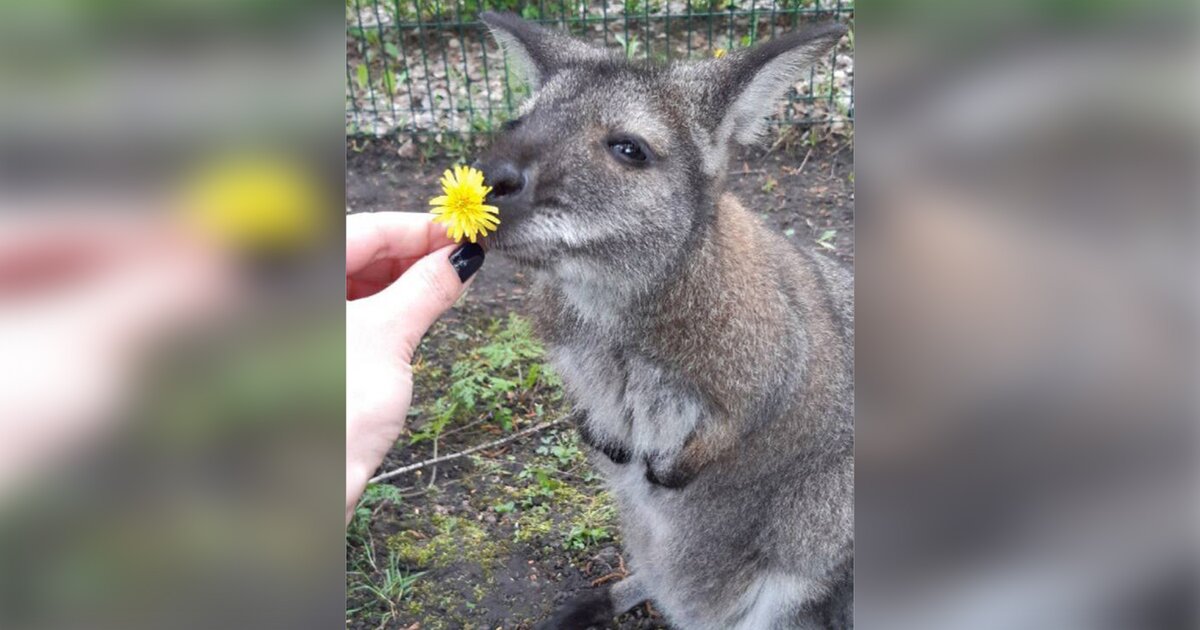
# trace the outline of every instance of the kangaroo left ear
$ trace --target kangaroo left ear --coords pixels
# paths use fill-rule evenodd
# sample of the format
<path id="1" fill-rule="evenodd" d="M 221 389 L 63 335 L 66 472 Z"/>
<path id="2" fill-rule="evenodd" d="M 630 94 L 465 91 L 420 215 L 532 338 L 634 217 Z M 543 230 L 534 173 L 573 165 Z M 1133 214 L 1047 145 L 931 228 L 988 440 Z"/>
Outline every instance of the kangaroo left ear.
<path id="1" fill-rule="evenodd" d="M 524 20 L 511 13 L 483 12 L 480 16 L 504 51 L 517 66 L 532 90 L 536 90 L 556 72 L 571 65 L 609 59 L 612 55 L 603 49 L 594 47 L 559 31 L 545 28 Z"/>
<path id="2" fill-rule="evenodd" d="M 752 144 L 765 130 L 767 117 L 772 113 L 774 105 L 813 62 L 829 53 L 848 29 L 839 23 L 828 23 L 805 30 L 781 35 L 761 45 L 706 62 L 703 80 L 714 82 L 715 86 L 706 91 L 707 103 L 703 104 L 719 123 L 714 133 L 716 142 L 734 141 L 743 144 Z"/>

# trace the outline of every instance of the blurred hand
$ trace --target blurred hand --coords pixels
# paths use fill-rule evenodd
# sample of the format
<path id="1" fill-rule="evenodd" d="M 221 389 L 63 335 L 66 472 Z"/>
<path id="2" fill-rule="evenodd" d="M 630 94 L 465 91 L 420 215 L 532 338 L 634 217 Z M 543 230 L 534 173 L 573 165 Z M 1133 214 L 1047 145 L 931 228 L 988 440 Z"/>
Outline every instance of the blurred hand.
<path id="1" fill-rule="evenodd" d="M 225 301 L 230 275 L 225 254 L 167 218 L 140 216 L 86 216 L 79 214 L 6 218 L 0 229 L 0 376 L 0 499 L 23 479 L 60 462 L 76 448 L 95 442 L 117 417 L 136 380 L 139 365 L 164 337 L 214 312 Z"/>
<path id="2" fill-rule="evenodd" d="M 418 343 L 435 320 L 455 303 L 485 258 L 481 247 L 472 243 L 455 247 L 442 226 L 432 223 L 430 214 L 391 212 L 347 216 L 346 280 L 347 300 L 347 467 L 346 522 L 350 521 L 355 506 L 373 473 L 402 433 L 412 394 L 412 359 Z"/>

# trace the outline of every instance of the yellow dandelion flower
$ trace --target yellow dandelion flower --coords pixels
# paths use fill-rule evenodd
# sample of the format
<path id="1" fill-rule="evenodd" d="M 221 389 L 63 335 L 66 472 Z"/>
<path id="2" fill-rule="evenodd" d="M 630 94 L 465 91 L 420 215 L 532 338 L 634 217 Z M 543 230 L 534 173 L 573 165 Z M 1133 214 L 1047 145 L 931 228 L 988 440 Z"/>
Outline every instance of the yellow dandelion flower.
<path id="1" fill-rule="evenodd" d="M 494 206 L 484 204 L 487 194 L 491 191 L 491 187 L 485 186 L 483 173 L 473 168 L 460 165 L 444 172 L 441 183 L 445 194 L 432 199 L 429 204 L 434 207 L 430 212 L 437 216 L 433 221 L 447 225 L 447 235 L 457 242 L 466 237 L 474 244 L 478 236 L 487 236 L 489 231 L 495 232 L 500 221 L 497 215 L 499 210 Z"/>
<path id="2" fill-rule="evenodd" d="M 713 52 L 713 57 L 718 59 L 722 58 L 727 55 L 727 50 L 724 48 L 716 48 Z"/>

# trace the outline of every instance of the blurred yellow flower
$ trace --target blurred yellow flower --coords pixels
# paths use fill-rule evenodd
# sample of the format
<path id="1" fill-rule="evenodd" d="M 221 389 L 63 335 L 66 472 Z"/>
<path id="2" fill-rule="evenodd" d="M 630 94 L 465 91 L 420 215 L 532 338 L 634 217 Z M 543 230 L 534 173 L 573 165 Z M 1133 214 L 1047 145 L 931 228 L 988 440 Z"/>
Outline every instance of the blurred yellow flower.
<path id="1" fill-rule="evenodd" d="M 499 224 L 498 207 L 483 204 L 492 187 L 485 186 L 483 173 L 473 168 L 461 165 L 444 172 L 441 182 L 445 194 L 432 199 L 429 204 L 435 207 L 431 211 L 436 217 L 434 221 L 448 226 L 447 235 L 457 241 L 461 241 L 465 236 L 473 243 L 477 241 L 477 236 L 487 236 L 489 230 L 494 232 Z"/>
<path id="2" fill-rule="evenodd" d="M 228 245 L 251 250 L 291 250 L 312 245 L 320 235 L 325 221 L 323 195 L 313 182 L 313 176 L 301 165 L 282 156 L 262 155 L 237 155 L 214 160 L 191 174 L 184 188 L 184 210 L 189 223 Z"/>
<path id="3" fill-rule="evenodd" d="M 727 50 L 724 48 L 716 48 L 713 52 L 713 57 L 718 59 L 723 58 L 727 54 Z"/>

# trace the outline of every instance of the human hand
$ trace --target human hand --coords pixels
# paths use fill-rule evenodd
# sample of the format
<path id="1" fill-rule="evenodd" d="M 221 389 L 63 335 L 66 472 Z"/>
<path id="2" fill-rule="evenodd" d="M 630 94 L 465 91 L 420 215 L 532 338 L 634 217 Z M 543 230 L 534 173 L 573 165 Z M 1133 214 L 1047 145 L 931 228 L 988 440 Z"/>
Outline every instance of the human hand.
<path id="1" fill-rule="evenodd" d="M 433 322 L 457 301 L 484 260 L 484 250 L 477 244 L 454 245 L 442 226 L 432 223 L 432 216 L 424 213 L 384 212 L 347 216 L 346 267 L 347 329 L 347 455 L 346 524 L 372 473 L 383 461 L 404 428 L 412 393 L 412 357 L 419 342 Z"/>
<path id="2" fill-rule="evenodd" d="M 221 311 L 233 293 L 233 273 L 225 252 L 168 218 L 135 214 L 102 216 L 64 212 L 6 218 L 0 231 L 0 382 L 0 496 L 86 445 L 94 443 L 119 419 L 124 403 L 135 390 L 141 366 L 160 341 Z"/>

